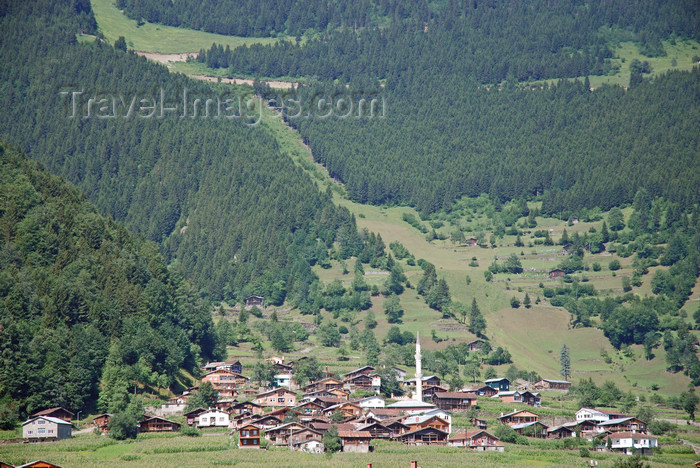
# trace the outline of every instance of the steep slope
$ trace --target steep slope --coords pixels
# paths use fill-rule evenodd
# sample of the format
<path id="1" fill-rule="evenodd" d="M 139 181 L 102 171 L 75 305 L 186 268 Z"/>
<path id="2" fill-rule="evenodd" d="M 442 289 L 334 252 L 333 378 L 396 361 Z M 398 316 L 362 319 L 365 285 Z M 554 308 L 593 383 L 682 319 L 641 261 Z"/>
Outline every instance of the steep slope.
<path id="1" fill-rule="evenodd" d="M 16 149 L 2 142 L 0 152 L 0 309 L 0 402 L 10 398 L 22 413 L 56 405 L 76 410 L 94 409 L 100 391 L 107 406 L 112 400 L 112 394 L 136 383 L 164 388 L 172 384 L 180 368 L 195 369 L 200 360 L 216 356 L 216 339 L 208 305 L 200 300 L 196 291 L 178 273 L 168 270 L 155 244 L 130 235 L 122 225 L 101 216 L 77 189 L 60 178 L 48 174 Z M 123 378 L 101 389 L 99 385 L 109 350 L 114 371 Z"/>
<path id="2" fill-rule="evenodd" d="M 244 107 L 248 96 L 231 94 L 231 90 L 169 74 L 166 68 L 99 42 L 92 44 L 77 44 L 75 34 L 80 31 L 94 32 L 95 27 L 88 3 L 65 0 L 57 2 L 9 2 L 2 18 L 0 89 L 0 135 L 20 144 L 32 158 L 43 163 L 52 173 L 61 174 L 83 190 L 101 213 L 123 223 L 132 231 L 162 245 L 168 262 L 176 262 L 188 276 L 213 297 L 235 301 L 253 291 L 266 296 L 275 295 L 277 303 L 311 281 L 311 266 L 316 260 L 317 252 L 331 246 L 339 229 L 357 233 L 353 221 L 347 210 L 337 208 L 281 153 L 274 139 L 261 127 L 254 124 L 256 116 L 243 117 L 237 108 L 239 97 Z M 223 111 L 218 102 L 233 98 L 235 110 Z M 139 106 L 155 102 L 155 110 L 139 110 Z M 200 108 L 195 110 L 195 98 L 203 100 Z M 90 105 L 90 98 L 107 102 Z M 78 115 L 72 118 L 74 98 Z M 178 111 L 161 111 L 161 105 Z"/>

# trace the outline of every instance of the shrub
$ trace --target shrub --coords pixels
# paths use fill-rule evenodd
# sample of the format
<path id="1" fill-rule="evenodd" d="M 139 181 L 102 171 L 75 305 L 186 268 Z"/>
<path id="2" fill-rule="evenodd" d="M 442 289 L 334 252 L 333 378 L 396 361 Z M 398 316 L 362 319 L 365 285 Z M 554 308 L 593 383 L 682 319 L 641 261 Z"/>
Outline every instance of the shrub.
<path id="1" fill-rule="evenodd" d="M 614 271 L 616 271 L 620 269 L 621 267 L 619 260 L 615 260 L 617 259 L 610 261 L 608 265 L 609 270 Z"/>
<path id="2" fill-rule="evenodd" d="M 580 457 L 585 458 L 586 458 L 590 457 L 590 453 L 589 449 L 585 447 L 581 447 L 579 451 L 579 453 Z"/>
<path id="3" fill-rule="evenodd" d="M 200 431 L 194 426 L 183 426 L 181 430 L 181 434 L 185 436 L 193 437 L 197 437 L 201 436 L 201 431 Z"/>

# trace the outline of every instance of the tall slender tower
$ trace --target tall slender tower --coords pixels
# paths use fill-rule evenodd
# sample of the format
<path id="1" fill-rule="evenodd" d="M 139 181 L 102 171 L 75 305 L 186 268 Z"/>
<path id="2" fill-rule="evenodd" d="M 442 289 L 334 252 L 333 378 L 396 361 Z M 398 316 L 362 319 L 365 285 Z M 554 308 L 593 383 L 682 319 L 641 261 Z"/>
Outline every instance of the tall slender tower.
<path id="1" fill-rule="evenodd" d="M 418 330 L 416 338 L 416 351 L 415 355 L 416 367 L 416 372 L 415 376 L 416 380 L 416 386 L 415 399 L 418 401 L 423 401 L 422 396 L 422 369 L 421 352 L 419 332 Z"/>

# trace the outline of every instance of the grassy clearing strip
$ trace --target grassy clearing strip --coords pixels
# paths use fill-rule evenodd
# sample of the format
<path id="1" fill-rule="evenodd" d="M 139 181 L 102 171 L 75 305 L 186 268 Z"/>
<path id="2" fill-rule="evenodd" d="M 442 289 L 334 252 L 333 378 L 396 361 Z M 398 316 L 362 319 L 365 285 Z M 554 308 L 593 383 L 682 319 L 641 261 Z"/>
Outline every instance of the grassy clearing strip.
<path id="1" fill-rule="evenodd" d="M 243 45 L 275 43 L 278 39 L 273 38 L 252 38 L 214 34 L 205 32 L 148 23 L 139 26 L 135 20 L 130 19 L 117 9 L 113 0 L 91 0 L 92 7 L 100 30 L 109 43 L 113 43 L 119 36 L 125 36 L 129 48 L 141 51 L 168 53 L 196 52 L 203 48 L 208 49 L 214 42 L 233 48 Z"/>
<path id="2" fill-rule="evenodd" d="M 220 451 L 224 451 L 230 449 L 231 447 L 227 445 L 222 446 L 204 446 L 182 447 L 157 447 L 152 450 L 144 451 L 143 454 L 157 454 L 180 453 L 208 452 Z"/>

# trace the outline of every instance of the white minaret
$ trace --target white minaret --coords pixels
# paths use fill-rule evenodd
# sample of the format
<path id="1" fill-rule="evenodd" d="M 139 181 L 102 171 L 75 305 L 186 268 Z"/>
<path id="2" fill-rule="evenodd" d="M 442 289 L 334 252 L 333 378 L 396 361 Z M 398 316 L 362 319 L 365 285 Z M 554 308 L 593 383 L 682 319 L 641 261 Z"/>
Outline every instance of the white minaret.
<path id="1" fill-rule="evenodd" d="M 416 380 L 416 386 L 415 399 L 422 402 L 422 369 L 421 352 L 420 343 L 419 332 L 417 332 L 416 341 L 416 352 L 415 356 L 416 366 L 416 372 L 415 376 Z"/>

